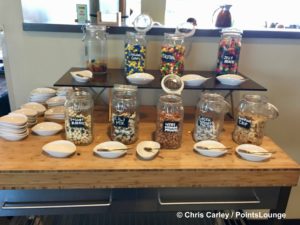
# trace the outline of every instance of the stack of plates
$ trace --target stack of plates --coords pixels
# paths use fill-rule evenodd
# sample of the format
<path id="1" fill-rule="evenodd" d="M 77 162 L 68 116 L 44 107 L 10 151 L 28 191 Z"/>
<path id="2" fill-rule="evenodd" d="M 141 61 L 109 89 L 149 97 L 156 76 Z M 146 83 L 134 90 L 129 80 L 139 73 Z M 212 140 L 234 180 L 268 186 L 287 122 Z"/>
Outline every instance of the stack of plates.
<path id="1" fill-rule="evenodd" d="M 47 100 L 46 103 L 49 109 L 50 108 L 58 106 L 64 106 L 64 104 L 66 100 L 66 96 L 55 96 L 57 97 L 53 97 Z"/>
<path id="2" fill-rule="evenodd" d="M 28 133 L 27 122 L 27 118 L 25 115 L 17 113 L 13 113 L 2 117 L 0 117 L 0 137 L 10 141 L 18 141 L 23 139 L 28 136 L 29 132 Z"/>
<path id="3" fill-rule="evenodd" d="M 63 106 L 58 106 L 51 108 L 46 111 L 44 116 L 45 120 L 52 121 L 64 121 L 65 117 L 65 107 Z"/>
<path id="4" fill-rule="evenodd" d="M 38 112 L 38 116 L 39 116 L 43 115 L 46 110 L 45 106 L 39 103 L 32 102 L 28 102 L 30 103 L 27 103 L 21 106 L 22 109 L 26 108 L 27 109 L 32 109 Z"/>
<path id="5" fill-rule="evenodd" d="M 73 90 L 72 87 L 59 87 L 56 92 L 56 95 L 59 96 L 67 96 L 68 92 L 72 91 Z"/>
<path id="6" fill-rule="evenodd" d="M 29 97 L 29 102 L 33 102 L 42 103 L 42 104 L 46 102 L 49 98 L 54 97 L 56 94 L 56 90 L 49 88 L 37 88 L 33 90 L 32 90 Z"/>
<path id="7" fill-rule="evenodd" d="M 24 109 L 20 109 L 13 112 L 13 113 L 17 113 L 25 115 L 27 117 L 28 121 L 27 123 L 28 127 L 31 127 L 35 125 L 36 123 L 37 125 L 37 120 L 38 112 L 36 110 L 27 108 L 22 108 Z"/>

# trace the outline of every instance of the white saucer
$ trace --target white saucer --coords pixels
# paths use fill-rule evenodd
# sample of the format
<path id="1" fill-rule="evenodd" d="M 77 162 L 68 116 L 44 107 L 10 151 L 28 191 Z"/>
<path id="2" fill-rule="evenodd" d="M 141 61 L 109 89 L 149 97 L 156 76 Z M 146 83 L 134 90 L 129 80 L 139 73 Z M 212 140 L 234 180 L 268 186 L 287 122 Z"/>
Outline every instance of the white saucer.
<path id="1" fill-rule="evenodd" d="M 13 113 L 19 113 L 27 116 L 29 120 L 30 117 L 36 117 L 38 113 L 36 110 L 27 108 L 22 108 L 24 109 L 19 109 L 12 112 Z"/>
<path id="2" fill-rule="evenodd" d="M 153 159 L 159 152 L 160 148 L 160 143 L 152 141 L 142 141 L 137 145 L 136 149 L 138 156 L 140 156 L 142 159 L 149 160 Z M 144 149 L 145 147 L 150 148 L 152 148 L 151 152 Z"/>
<path id="3" fill-rule="evenodd" d="M 101 143 L 94 147 L 93 152 L 98 155 L 104 158 L 117 158 L 123 156 L 127 152 L 127 146 L 120 142 L 114 141 L 109 141 Z M 106 151 L 97 151 L 97 149 L 102 149 L 100 148 L 116 149 L 123 148 L 121 149 L 126 149 L 126 150 L 122 150 Z"/>
<path id="4" fill-rule="evenodd" d="M 223 148 L 227 147 L 225 146 L 221 143 L 217 141 L 211 140 L 206 140 L 202 141 L 195 143 L 193 149 L 197 152 L 205 156 L 212 157 L 218 157 L 223 155 L 227 153 L 229 151 L 226 149 L 218 149 L 217 148 Z M 211 148 L 213 149 L 211 149 L 207 149 L 203 148 L 203 149 L 195 147 L 197 146 L 203 146 L 209 148 Z M 214 149 L 213 148 L 216 148 L 216 149 Z"/>
<path id="5" fill-rule="evenodd" d="M 56 94 L 56 90 L 55 90 L 51 88 L 37 88 L 33 90 L 32 90 L 30 94 L 33 95 L 54 95 Z"/>
<path id="6" fill-rule="evenodd" d="M 246 160 L 251 161 L 257 162 L 262 161 L 269 159 L 272 155 L 272 153 L 268 153 L 269 152 L 265 149 L 259 146 L 250 144 L 243 144 L 236 147 L 236 153 L 242 158 Z M 269 154 L 262 155 L 249 153 L 247 153 L 241 152 L 238 150 L 242 149 L 252 152 L 250 151 L 261 152 L 266 152 Z"/>
<path id="7" fill-rule="evenodd" d="M 28 102 L 30 103 L 26 103 L 21 106 L 21 108 L 27 108 L 35 110 L 38 112 L 38 115 L 43 115 L 46 110 L 45 106 L 39 103 L 33 102 Z"/>
<path id="8" fill-rule="evenodd" d="M 69 141 L 63 140 L 57 140 L 59 141 L 54 141 L 47 144 L 42 147 L 43 151 L 50 155 L 54 157 L 62 158 L 67 157 L 75 153 L 76 149 L 76 145 L 73 143 Z"/>
<path id="9" fill-rule="evenodd" d="M 151 82 L 155 79 L 153 75 L 146 73 L 135 73 L 130 75 L 129 75 L 126 77 L 130 83 L 144 85 L 142 84 L 147 84 Z"/>
<path id="10" fill-rule="evenodd" d="M 246 80 L 245 78 L 239 75 L 235 74 L 224 74 L 226 75 L 221 75 L 216 77 L 216 79 L 220 81 L 220 83 L 227 85 L 234 86 L 239 85 Z"/>
<path id="11" fill-rule="evenodd" d="M 53 97 L 47 100 L 46 103 L 48 106 L 49 107 L 59 106 L 63 106 L 66 100 L 66 97 L 64 96 L 55 96 L 57 97 Z"/>
<path id="12" fill-rule="evenodd" d="M 51 122 L 43 122 L 34 126 L 32 129 L 33 132 L 41 136 L 48 136 L 53 135 L 59 132 L 63 129 L 63 126 L 57 123 Z"/>
<path id="13" fill-rule="evenodd" d="M 204 77 L 200 75 L 194 74 L 188 74 L 181 77 L 181 78 L 184 83 L 186 86 L 195 87 L 199 86 L 207 80 L 209 78 Z"/>
<path id="14" fill-rule="evenodd" d="M 6 140 L 11 141 L 19 141 L 23 139 L 29 135 L 29 131 L 28 130 L 24 133 L 20 134 L 10 133 L 4 132 L 0 132 L 0 136 Z"/>
<path id="15" fill-rule="evenodd" d="M 28 120 L 27 116 L 24 115 L 19 113 L 9 113 L 11 114 L 0 117 L 0 125 L 4 125 L 2 126 L 9 125 L 18 126 L 22 126 L 26 125 L 26 124 Z"/>
<path id="16" fill-rule="evenodd" d="M 71 76 L 78 82 L 83 83 L 87 82 L 93 77 L 93 73 L 91 71 L 87 70 L 82 70 L 84 71 L 76 71 L 70 72 Z"/>

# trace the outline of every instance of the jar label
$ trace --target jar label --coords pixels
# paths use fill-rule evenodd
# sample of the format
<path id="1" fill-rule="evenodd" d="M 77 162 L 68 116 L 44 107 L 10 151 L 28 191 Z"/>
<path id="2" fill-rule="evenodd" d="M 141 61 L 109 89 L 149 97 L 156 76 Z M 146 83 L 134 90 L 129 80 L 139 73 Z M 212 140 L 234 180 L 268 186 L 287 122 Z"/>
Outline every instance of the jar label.
<path id="1" fill-rule="evenodd" d="M 70 127 L 83 128 L 85 127 L 85 122 L 84 118 L 80 117 L 72 117 L 68 119 L 70 120 L 69 121 Z"/>
<path id="2" fill-rule="evenodd" d="M 174 54 L 169 52 L 165 52 L 163 53 L 162 54 L 162 62 L 171 63 L 171 62 L 175 62 L 176 60 Z"/>
<path id="3" fill-rule="evenodd" d="M 208 117 L 203 116 L 199 116 L 198 119 L 198 126 L 202 127 L 200 128 L 211 130 L 213 126 L 213 119 Z"/>
<path id="4" fill-rule="evenodd" d="M 237 125 L 240 127 L 242 127 L 246 129 L 250 129 L 251 125 L 252 120 L 251 122 L 251 120 L 244 117 L 241 117 L 239 116 L 237 121 Z"/>
<path id="5" fill-rule="evenodd" d="M 130 52 L 129 50 L 128 55 L 128 59 L 129 63 L 131 61 L 137 61 L 144 60 L 140 52 Z"/>
<path id="6" fill-rule="evenodd" d="M 117 127 L 125 127 L 127 128 L 129 124 L 129 119 L 128 117 L 120 116 L 115 116 L 113 119 L 113 125 Z"/>
<path id="7" fill-rule="evenodd" d="M 224 54 L 223 59 L 223 64 L 231 65 L 235 64 L 236 60 L 236 55 L 232 54 Z"/>
<path id="8" fill-rule="evenodd" d="M 163 124 L 163 132 L 167 132 L 174 133 L 179 131 L 179 122 L 168 121 L 164 121 Z"/>

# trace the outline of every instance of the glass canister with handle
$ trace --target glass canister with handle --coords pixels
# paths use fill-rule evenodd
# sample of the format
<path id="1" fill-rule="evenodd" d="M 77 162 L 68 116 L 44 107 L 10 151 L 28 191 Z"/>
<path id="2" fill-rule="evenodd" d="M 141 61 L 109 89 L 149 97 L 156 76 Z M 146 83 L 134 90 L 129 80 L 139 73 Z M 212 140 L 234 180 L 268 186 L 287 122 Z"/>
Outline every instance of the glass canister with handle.
<path id="1" fill-rule="evenodd" d="M 65 125 L 66 139 L 72 142 L 77 145 L 87 145 L 91 143 L 93 139 L 93 111 L 94 105 L 92 97 L 89 93 L 84 91 L 79 90 L 69 93 L 68 97 L 65 103 Z"/>
<path id="2" fill-rule="evenodd" d="M 248 143 L 250 144 L 261 145 L 263 140 L 264 134 L 265 125 L 267 120 L 277 118 L 279 114 L 278 110 L 275 106 L 268 102 L 268 100 L 265 96 L 255 95 L 245 95 L 241 101 L 238 110 L 236 123 L 234 131 L 232 136 L 234 141 L 239 144 L 243 144 Z"/>
<path id="3" fill-rule="evenodd" d="M 210 140 L 218 140 L 220 133 L 222 132 L 225 114 L 229 111 L 229 103 L 225 100 L 223 96 L 215 93 L 207 93 L 202 94 L 198 103 L 196 112 L 195 121 L 195 126 L 194 130 L 193 135 L 195 141 Z"/>
<path id="4" fill-rule="evenodd" d="M 138 136 L 138 123 L 137 100 L 137 87 L 132 85 L 121 85 L 115 84 L 113 90 L 112 104 L 111 125 L 111 138 L 112 140 L 121 142 L 125 144 L 129 144 L 133 143 L 137 140 Z"/>

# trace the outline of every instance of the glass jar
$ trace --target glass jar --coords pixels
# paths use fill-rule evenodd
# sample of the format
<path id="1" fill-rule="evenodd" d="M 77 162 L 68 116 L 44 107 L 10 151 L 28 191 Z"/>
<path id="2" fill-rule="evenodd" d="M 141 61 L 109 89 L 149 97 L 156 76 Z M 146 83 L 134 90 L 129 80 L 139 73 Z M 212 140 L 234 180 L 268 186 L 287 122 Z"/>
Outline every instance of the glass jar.
<path id="1" fill-rule="evenodd" d="M 224 97 L 218 94 L 214 93 L 203 93 L 200 98 L 199 103 L 198 101 L 195 119 L 195 126 L 193 136 L 195 141 L 210 140 L 218 140 L 220 134 L 223 128 L 224 118 L 225 114 L 229 111 L 229 104 L 225 101 Z"/>
<path id="2" fill-rule="evenodd" d="M 111 138 L 112 140 L 121 142 L 125 144 L 129 144 L 133 143 L 137 140 L 138 136 L 138 124 L 137 101 L 137 87 L 130 85 L 114 85 L 113 92 L 112 102 L 111 129 Z"/>
<path id="3" fill-rule="evenodd" d="M 91 96 L 88 92 L 82 91 L 76 91 L 69 94 L 65 103 L 65 127 L 66 139 L 72 142 L 77 145 L 86 145 L 91 143 L 93 139 L 93 109 L 94 105 L 93 100 Z"/>
<path id="4" fill-rule="evenodd" d="M 131 75 L 129 74 L 144 72 L 145 67 L 146 53 L 146 42 L 145 35 L 146 34 L 142 33 L 126 32 L 125 51 L 125 55 L 124 60 L 125 58 L 124 67 L 126 75 Z"/>
<path id="5" fill-rule="evenodd" d="M 161 48 L 161 69 L 160 69 L 162 76 L 170 74 L 175 74 L 180 76 L 183 74 L 184 68 L 184 55 L 185 51 L 184 40 L 184 34 L 179 33 L 177 34 L 173 34 L 165 33 L 164 37 L 164 41 Z"/>
<path id="6" fill-rule="evenodd" d="M 267 120 L 277 118 L 279 114 L 278 110 L 275 106 L 268 102 L 267 98 L 263 96 L 257 95 L 245 95 L 239 104 L 236 123 L 235 128 L 233 132 L 233 139 L 236 143 L 241 144 L 247 143 L 252 144 L 258 145 L 262 144 L 262 142 L 264 135 L 264 131 L 265 125 Z"/>
<path id="7" fill-rule="evenodd" d="M 238 72 L 238 66 L 241 47 L 242 32 L 240 30 L 227 28 L 229 29 L 223 29 L 222 31 L 222 35 L 219 44 L 218 54 L 218 58 L 216 72 L 218 75 L 223 74 L 237 74 Z"/>
<path id="8" fill-rule="evenodd" d="M 107 72 L 107 39 L 106 28 L 105 26 L 97 25 L 87 25 L 85 28 L 85 34 L 84 38 L 85 48 L 85 53 L 86 67 L 91 71 L 97 73 L 103 73 L 103 74 Z"/>
<path id="9" fill-rule="evenodd" d="M 182 140 L 183 118 L 184 114 L 184 110 L 181 97 L 176 95 L 167 94 L 160 97 L 159 102 L 157 106 L 157 114 L 156 133 L 155 137 L 156 141 L 160 143 L 162 148 L 171 149 L 175 149 L 180 147 Z"/>

